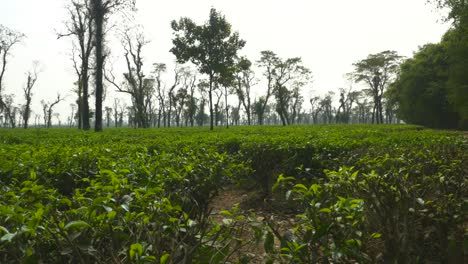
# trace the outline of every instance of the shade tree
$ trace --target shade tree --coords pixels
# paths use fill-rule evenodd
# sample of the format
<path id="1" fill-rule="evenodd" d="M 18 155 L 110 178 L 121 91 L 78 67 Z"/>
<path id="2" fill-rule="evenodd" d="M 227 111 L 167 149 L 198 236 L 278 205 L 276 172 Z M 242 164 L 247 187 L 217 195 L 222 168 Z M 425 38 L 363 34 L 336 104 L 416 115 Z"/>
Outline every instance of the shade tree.
<path id="1" fill-rule="evenodd" d="M 171 26 L 174 31 L 173 46 L 170 51 L 176 56 L 178 62 L 183 63 L 190 61 L 197 66 L 199 72 L 208 76 L 208 94 L 210 114 L 210 129 L 213 130 L 214 120 L 213 97 L 213 91 L 221 77 L 227 77 L 231 72 L 233 73 L 232 69 L 235 65 L 235 60 L 238 50 L 244 47 L 245 41 L 241 40 L 237 32 L 232 32 L 231 26 L 223 15 L 212 8 L 207 22 L 202 25 L 198 25 L 189 18 L 182 18 L 178 21 L 172 21 Z"/>

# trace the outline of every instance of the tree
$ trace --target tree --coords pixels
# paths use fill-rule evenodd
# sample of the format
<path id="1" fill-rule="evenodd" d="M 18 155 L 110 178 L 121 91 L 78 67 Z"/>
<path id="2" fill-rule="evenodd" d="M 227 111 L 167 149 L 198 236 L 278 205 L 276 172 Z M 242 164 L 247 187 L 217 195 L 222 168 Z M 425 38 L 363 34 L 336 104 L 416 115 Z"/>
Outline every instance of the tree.
<path id="1" fill-rule="evenodd" d="M 180 83 L 180 76 L 183 74 L 184 68 L 178 67 L 180 66 L 176 64 L 174 70 L 174 81 L 170 88 L 169 88 L 167 97 L 168 97 L 169 102 L 168 103 L 168 107 L 166 111 L 167 115 L 167 126 L 170 127 L 171 125 L 171 118 L 172 108 L 176 106 L 174 101 L 175 97 L 175 89 Z"/>
<path id="2" fill-rule="evenodd" d="M 7 67 L 8 62 L 8 58 L 10 55 L 13 47 L 17 44 L 23 41 L 25 35 L 21 33 L 12 30 L 0 24 L 0 113 L 6 110 L 7 106 L 3 97 L 4 87 L 4 83 L 3 81 Z"/>
<path id="3" fill-rule="evenodd" d="M 33 65 L 33 69 L 28 72 L 27 75 L 27 80 L 26 85 L 23 89 L 25 100 L 26 101 L 24 106 L 23 115 L 23 125 L 24 129 L 28 129 L 28 122 L 30 117 L 31 111 L 32 89 L 37 81 L 39 69 L 38 70 L 39 64 L 38 62 L 34 62 Z"/>
<path id="4" fill-rule="evenodd" d="M 197 77 L 195 73 L 190 72 L 190 75 L 186 75 L 184 78 L 184 88 L 185 86 L 188 91 L 187 106 L 187 115 L 190 122 L 190 126 L 193 127 L 195 121 L 197 109 L 197 98 L 195 97 L 195 93 L 196 83 Z"/>
<path id="5" fill-rule="evenodd" d="M 318 124 L 318 116 L 320 112 L 319 104 L 320 98 L 319 96 L 314 96 L 310 98 L 311 110 L 312 119 L 314 124 Z"/>
<path id="6" fill-rule="evenodd" d="M 264 116 L 267 106 L 269 102 L 269 99 L 273 92 L 274 87 L 274 83 L 275 65 L 279 64 L 279 59 L 275 53 L 271 51 L 261 51 L 261 57 L 259 61 L 257 61 L 258 66 L 265 69 L 264 74 L 267 80 L 267 88 L 266 95 L 258 100 L 255 106 L 255 108 L 258 118 L 259 125 L 263 125 L 264 120 Z"/>
<path id="7" fill-rule="evenodd" d="M 198 112 L 196 116 L 197 125 L 199 126 L 203 126 L 205 124 L 205 120 L 207 116 L 205 112 L 206 98 L 206 92 L 209 88 L 209 83 L 205 80 L 201 80 L 197 85 L 200 96 L 200 100 L 199 101 L 200 103 L 198 107 Z"/>
<path id="8" fill-rule="evenodd" d="M 238 97 L 239 102 L 244 108 L 245 112 L 247 116 L 247 124 L 251 126 L 251 117 L 252 113 L 251 112 L 252 108 L 251 101 L 251 87 L 256 84 L 254 71 L 251 68 L 252 64 L 246 57 L 241 57 L 237 64 L 236 82 L 235 91 Z"/>
<path id="9" fill-rule="evenodd" d="M 468 3 L 464 0 L 427 0 L 436 4 L 438 8 L 446 8 L 450 9 L 447 19 L 453 19 L 455 23 L 465 23 L 467 22 L 468 14 Z"/>
<path id="10" fill-rule="evenodd" d="M 135 8 L 135 0 L 90 0 L 92 4 L 91 3 L 92 16 L 94 20 L 94 30 L 95 58 L 95 95 L 96 99 L 95 104 L 95 131 L 98 132 L 102 131 L 102 107 L 104 86 L 103 85 L 103 79 L 104 63 L 105 57 L 103 52 L 104 48 L 105 30 L 105 23 L 109 16 L 116 11 L 128 8 Z"/>
<path id="11" fill-rule="evenodd" d="M 146 78 L 143 72 L 143 68 L 142 48 L 148 43 L 145 39 L 142 33 L 138 32 L 133 37 L 128 30 L 124 32 L 123 40 L 123 44 L 125 52 L 124 56 L 126 61 L 127 72 L 123 74 L 125 81 L 122 85 L 118 85 L 115 80 L 115 76 L 111 73 L 105 75 L 106 79 L 120 92 L 129 94 L 131 97 L 135 114 L 135 123 L 138 128 L 147 128 L 150 124 L 150 103 L 152 99 L 154 88 L 154 80 Z"/>
<path id="12" fill-rule="evenodd" d="M 413 58 L 409 59 L 401 65 L 401 72 L 398 78 L 392 85 L 390 90 L 399 106 L 398 111 L 398 116 L 406 122 L 437 128 L 457 128 L 457 114 L 452 104 L 450 104 L 448 86 L 448 70 L 447 50 L 445 46 L 441 44 L 427 44 L 416 53 Z"/>
<path id="13" fill-rule="evenodd" d="M 12 129 L 16 127 L 16 115 L 18 111 L 18 106 L 17 108 L 14 104 L 14 94 L 8 94 L 3 96 L 3 99 L 2 110 L 5 115 L 5 120 L 4 118 L 5 125 L 9 125 Z"/>
<path id="14" fill-rule="evenodd" d="M 106 117 L 106 127 L 108 128 L 110 127 L 110 123 L 112 118 L 112 112 L 114 110 L 110 107 L 105 107 Z"/>
<path id="15" fill-rule="evenodd" d="M 66 33 L 59 34 L 59 38 L 63 37 L 74 36 L 73 47 L 73 53 L 72 58 L 75 70 L 78 77 L 78 86 L 77 93 L 78 97 L 77 101 L 78 107 L 78 128 L 86 130 L 90 129 L 89 92 L 90 62 L 93 49 L 94 35 L 94 17 L 91 8 L 91 0 L 71 0 L 71 4 L 67 7 L 70 19 L 65 25 L 66 29 Z M 79 53 L 78 55 L 74 54 L 76 49 L 78 49 Z"/>
<path id="16" fill-rule="evenodd" d="M 464 0 L 431 0 L 431 2 L 435 2 L 439 8 L 449 8 L 449 13 L 446 20 L 452 20 L 454 26 L 445 34 L 441 43 L 447 48 L 448 70 L 447 90 L 450 103 L 454 108 L 458 115 L 458 123 L 457 127 L 463 129 L 468 129 L 468 50 L 468 2 Z"/>
<path id="17" fill-rule="evenodd" d="M 356 82 L 363 82 L 370 87 L 366 90 L 373 100 L 374 104 L 372 115 L 372 123 L 383 124 L 383 106 L 382 102 L 384 91 L 397 75 L 402 57 L 398 55 L 396 51 L 384 51 L 376 54 L 371 54 L 365 59 L 359 61 L 353 64 L 355 69 L 352 75 Z"/>
<path id="18" fill-rule="evenodd" d="M 294 58 L 290 58 L 283 60 L 275 56 L 271 58 L 271 64 L 267 64 L 267 70 L 266 74 L 268 79 L 268 83 L 274 87 L 271 88 L 276 99 L 276 110 L 284 126 L 293 123 L 291 114 L 297 115 L 297 108 L 301 99 L 299 93 L 299 89 L 306 84 L 307 84 L 310 79 L 310 70 L 303 66 L 301 58 L 298 57 Z"/>
<path id="19" fill-rule="evenodd" d="M 181 125 L 180 122 L 181 114 L 184 107 L 185 106 L 188 94 L 187 93 L 187 89 L 185 88 L 180 88 L 175 95 L 173 101 L 174 101 L 175 119 L 177 128 L 178 127 Z"/>
<path id="20" fill-rule="evenodd" d="M 333 100 L 332 99 L 335 93 L 332 91 L 328 91 L 328 93 L 320 100 L 319 105 L 322 113 L 323 123 L 326 124 L 331 124 L 333 120 L 333 112 L 334 112 L 332 104 Z"/>
<path id="21" fill-rule="evenodd" d="M 165 127 L 166 121 L 166 112 L 165 107 L 166 95 L 165 88 L 162 82 L 162 73 L 166 71 L 166 64 L 162 63 L 156 63 L 152 65 L 154 66 L 153 74 L 155 81 L 155 87 L 159 104 L 158 117 L 157 125 L 159 129 L 161 122 L 161 117 L 163 117 L 164 118 L 163 123 Z"/>
<path id="22" fill-rule="evenodd" d="M 197 66 L 200 72 L 208 75 L 208 80 L 209 86 L 208 92 L 210 108 L 210 129 L 213 130 L 213 102 L 212 94 L 215 83 L 220 76 L 226 76 L 229 72 L 233 72 L 232 69 L 235 65 L 235 58 L 237 55 L 237 51 L 244 47 L 245 41 L 240 39 L 238 33 L 232 33 L 231 26 L 223 16 L 213 8 L 210 11 L 209 21 L 202 25 L 196 25 L 190 18 L 182 18 L 178 21 L 172 21 L 171 25 L 175 36 L 173 40 L 174 47 L 170 50 L 177 58 L 178 62 L 183 63 L 190 61 Z"/>
<path id="23" fill-rule="evenodd" d="M 53 107 L 62 101 L 65 98 L 62 98 L 60 94 L 58 94 L 56 99 L 52 102 L 46 102 L 43 100 L 41 100 L 42 108 L 43 108 L 44 120 L 44 125 L 48 128 L 50 128 L 52 125 Z"/>

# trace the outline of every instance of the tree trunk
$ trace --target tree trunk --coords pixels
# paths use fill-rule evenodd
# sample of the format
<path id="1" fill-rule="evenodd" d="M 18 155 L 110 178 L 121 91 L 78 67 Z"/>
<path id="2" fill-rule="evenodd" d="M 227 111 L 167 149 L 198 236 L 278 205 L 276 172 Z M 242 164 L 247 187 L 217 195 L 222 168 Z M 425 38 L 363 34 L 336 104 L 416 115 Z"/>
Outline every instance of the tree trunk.
<path id="1" fill-rule="evenodd" d="M 89 100 L 89 94 L 88 69 L 88 64 L 87 60 L 83 62 L 83 67 L 82 71 L 83 71 L 81 83 L 82 88 L 81 103 L 82 104 L 80 108 L 82 112 L 80 113 L 81 117 L 82 126 L 83 130 L 89 130 L 90 128 L 90 118 L 89 103 L 88 98 Z"/>
<path id="2" fill-rule="evenodd" d="M 104 62 L 103 49 L 104 36 L 103 31 L 104 17 L 104 13 L 102 0 L 94 0 L 94 5 L 93 7 L 94 11 L 94 15 L 96 30 L 95 34 L 96 64 L 96 70 L 95 77 L 96 81 L 95 94 L 96 100 L 95 107 L 96 105 L 95 114 L 95 132 L 102 132 L 102 111 L 103 89 L 103 66 Z M 84 122 L 86 122 L 86 117 L 84 117 Z M 83 99 L 86 101 L 86 98 Z"/>
<path id="3" fill-rule="evenodd" d="M 210 113 L 210 130 L 213 130 L 214 126 L 213 106 L 212 100 L 212 96 L 213 78 L 215 78 L 211 75 L 210 74 L 209 83 L 209 95 Z"/>
<path id="4" fill-rule="evenodd" d="M 226 118 L 226 128 L 229 128 L 229 114 L 228 110 L 229 106 L 228 108 L 227 97 L 227 88 L 225 85 L 225 102 Z"/>

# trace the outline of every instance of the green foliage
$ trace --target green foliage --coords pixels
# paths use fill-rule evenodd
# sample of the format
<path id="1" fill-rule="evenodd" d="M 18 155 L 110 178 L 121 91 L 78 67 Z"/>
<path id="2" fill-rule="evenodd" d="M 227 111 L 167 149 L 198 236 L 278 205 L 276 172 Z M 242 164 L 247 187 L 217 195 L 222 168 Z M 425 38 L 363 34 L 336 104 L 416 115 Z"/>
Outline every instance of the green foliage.
<path id="1" fill-rule="evenodd" d="M 174 31 L 173 47 L 171 51 L 177 58 L 177 62 L 184 63 L 190 61 L 197 66 L 200 73 L 207 74 L 209 78 L 209 90 L 210 112 L 211 121 L 210 127 L 213 131 L 213 115 L 212 98 L 213 84 L 230 85 L 233 79 L 236 68 L 236 62 L 237 52 L 245 46 L 245 41 L 240 38 L 237 32 L 232 32 L 231 26 L 227 21 L 223 15 L 212 8 L 210 12 L 209 20 L 203 25 L 196 25 L 190 18 L 182 18 L 178 21 L 172 21 L 171 26 Z"/>
<path id="2" fill-rule="evenodd" d="M 200 129 L 169 129 L 151 130 L 109 129 L 100 135 L 72 130 L 0 130 L 0 263 L 30 262 L 35 263 L 101 263 L 110 261 L 144 263 L 178 263 L 192 261 L 200 263 L 223 263 L 234 260 L 255 261 L 245 252 L 248 247 L 264 247 L 270 260 L 309 263 L 331 261 L 335 263 L 376 262 L 380 256 L 390 261 L 424 262 L 428 260 L 443 261 L 462 252 L 464 211 L 466 206 L 467 140 L 462 134 L 427 130 L 414 126 L 336 126 L 304 127 L 238 127 L 213 133 Z M 237 183 L 243 188 L 261 186 L 271 207 L 284 204 L 296 214 L 295 223 L 285 232 L 279 230 L 275 218 L 261 219 L 237 205 L 212 213 L 212 202 L 224 187 Z M 282 203 L 278 193 L 288 197 L 287 203 Z"/>
<path id="3" fill-rule="evenodd" d="M 413 57 L 402 64 L 398 79 L 392 85 L 392 91 L 389 95 L 389 101 L 396 101 L 399 106 L 398 114 L 405 122 L 423 125 L 435 128 L 468 129 L 468 74 L 466 74 L 468 53 L 468 19 L 467 4 L 463 1 L 435 1 L 441 6 L 449 7 L 451 11 L 449 16 L 454 19 L 454 26 L 445 34 L 440 43 L 424 45 Z"/>

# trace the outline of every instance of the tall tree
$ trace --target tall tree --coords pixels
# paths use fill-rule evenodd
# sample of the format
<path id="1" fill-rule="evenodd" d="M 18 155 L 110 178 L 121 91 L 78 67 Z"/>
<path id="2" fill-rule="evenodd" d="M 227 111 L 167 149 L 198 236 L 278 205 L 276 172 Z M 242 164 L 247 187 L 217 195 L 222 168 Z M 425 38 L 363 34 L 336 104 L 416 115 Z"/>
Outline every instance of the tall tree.
<path id="1" fill-rule="evenodd" d="M 247 118 L 247 124 L 251 125 L 252 110 L 251 99 L 251 87 L 256 84 L 255 75 L 254 71 L 251 68 L 252 64 L 246 57 L 241 57 L 237 63 L 237 67 L 236 82 L 235 91 L 238 97 L 239 102 L 244 108 Z"/>
<path id="2" fill-rule="evenodd" d="M 299 89 L 310 81 L 310 70 L 303 66 L 301 58 L 298 57 L 294 58 L 290 58 L 283 60 L 275 56 L 272 60 L 270 65 L 268 65 L 266 74 L 269 82 L 273 87 L 273 94 L 276 99 L 276 110 L 284 126 L 292 123 L 291 114 L 298 109 L 296 109 L 300 100 L 299 95 Z M 297 98 L 296 103 L 294 103 L 294 98 Z"/>
<path id="3" fill-rule="evenodd" d="M 267 80 L 267 88 L 266 95 L 262 97 L 256 102 L 255 108 L 258 118 L 259 125 L 263 125 L 264 120 L 264 116 L 267 106 L 269 102 L 269 99 L 273 93 L 274 87 L 274 82 L 275 66 L 281 61 L 278 57 L 274 52 L 270 51 L 261 51 L 261 58 L 257 63 L 259 67 L 264 68 L 264 73 L 263 73 Z"/>
<path id="4" fill-rule="evenodd" d="M 164 118 L 163 123 L 164 127 L 166 123 L 166 93 L 164 85 L 162 81 L 162 75 L 166 70 L 166 64 L 162 63 L 156 63 L 152 65 L 154 66 L 153 74 L 155 82 L 155 89 L 156 89 L 159 106 L 158 115 L 157 127 L 159 128 L 161 125 L 161 119 Z"/>
<path id="5" fill-rule="evenodd" d="M 0 24 L 0 113 L 4 111 L 6 106 L 5 102 L 3 98 L 4 86 L 4 82 L 3 82 L 8 62 L 8 58 L 11 54 L 12 48 L 17 44 L 23 41 L 25 37 L 25 35 L 21 33 L 12 30 Z"/>
<path id="6" fill-rule="evenodd" d="M 78 54 L 73 53 L 72 59 L 76 73 L 78 77 L 78 87 L 77 91 L 78 97 L 77 101 L 78 107 L 78 127 L 88 131 L 90 127 L 89 91 L 89 84 L 91 57 L 93 48 L 94 36 L 94 19 L 91 8 L 91 0 L 71 0 L 71 4 L 67 7 L 69 15 L 69 21 L 65 23 L 66 28 L 66 32 L 59 34 L 59 38 L 69 36 L 74 37 L 73 44 L 73 50 L 78 49 Z"/>
<path id="7" fill-rule="evenodd" d="M 231 72 L 235 64 L 235 58 L 237 55 L 237 51 L 244 47 L 245 41 L 240 39 L 238 33 L 232 33 L 231 26 L 223 16 L 213 8 L 210 11 L 209 20 L 203 25 L 196 25 L 190 18 L 182 18 L 178 21 L 172 21 L 171 25 L 175 36 L 173 40 L 174 47 L 170 50 L 177 58 L 178 62 L 183 63 L 190 61 L 196 65 L 201 73 L 208 75 L 208 79 L 209 87 L 208 91 L 210 108 L 210 129 L 213 130 L 213 100 L 212 95 L 216 80 L 222 75 L 226 75 L 227 72 Z"/>
<path id="8" fill-rule="evenodd" d="M 32 90 L 37 80 L 39 71 L 38 66 L 39 68 L 39 64 L 38 62 L 34 62 L 33 64 L 33 68 L 27 73 L 27 81 L 25 86 L 23 89 L 24 94 L 25 102 L 23 113 L 23 128 L 27 129 L 28 127 L 28 122 L 30 117 L 31 111 Z"/>
<path id="9" fill-rule="evenodd" d="M 92 16 L 94 20 L 94 30 L 95 58 L 95 95 L 96 99 L 95 104 L 95 131 L 98 132 L 102 131 L 102 106 L 104 89 L 103 80 L 104 62 L 105 58 L 103 50 L 104 50 L 105 36 L 105 23 L 110 15 L 114 13 L 115 11 L 127 8 L 135 8 L 135 0 L 91 0 Z"/>
<path id="10" fill-rule="evenodd" d="M 168 100 L 168 104 L 166 112 L 167 116 L 167 126 L 171 128 L 172 114 L 171 116 L 172 110 L 172 108 L 176 106 L 174 101 L 175 97 L 175 90 L 180 83 L 180 78 L 184 71 L 184 68 L 176 64 L 174 70 L 174 80 L 172 84 L 168 90 L 168 96 L 167 94 Z"/>
<path id="11" fill-rule="evenodd" d="M 106 79 L 120 92 L 129 94 L 131 97 L 135 114 L 135 123 L 138 128 L 145 128 L 149 127 L 149 118 L 150 110 L 149 105 L 151 101 L 154 89 L 154 80 L 146 78 L 143 72 L 143 65 L 142 48 L 148 43 L 145 39 L 142 33 L 138 32 L 133 37 L 130 31 L 124 31 L 123 44 L 125 52 L 124 56 L 126 61 L 127 71 L 124 75 L 125 82 L 121 85 L 117 84 L 115 77 L 111 72 L 105 75 Z"/>
<path id="12" fill-rule="evenodd" d="M 384 122 L 383 115 L 383 95 L 388 86 L 396 77 L 402 57 L 398 55 L 396 51 L 385 51 L 375 54 L 371 54 L 365 59 L 359 61 L 353 64 L 355 68 L 352 74 L 353 77 L 356 82 L 363 82 L 370 87 L 366 90 L 373 100 L 374 104 L 372 119 L 372 123 L 380 124 Z"/>

